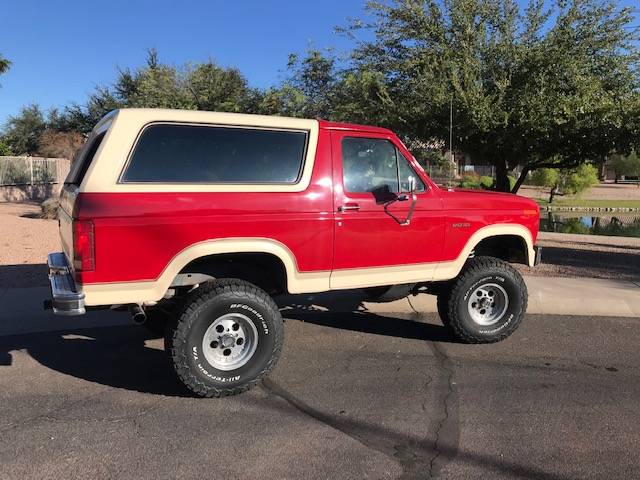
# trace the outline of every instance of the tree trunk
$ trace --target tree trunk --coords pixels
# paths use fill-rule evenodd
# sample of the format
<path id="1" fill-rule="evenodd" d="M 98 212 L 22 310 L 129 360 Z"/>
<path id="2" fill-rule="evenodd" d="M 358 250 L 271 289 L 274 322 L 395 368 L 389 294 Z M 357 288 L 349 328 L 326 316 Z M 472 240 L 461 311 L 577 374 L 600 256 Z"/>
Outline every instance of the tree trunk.
<path id="1" fill-rule="evenodd" d="M 556 194 L 558 190 L 558 185 L 555 185 L 551 188 L 549 200 L 549 204 L 551 204 L 553 201 Z"/>
<path id="2" fill-rule="evenodd" d="M 501 160 L 496 163 L 496 185 L 495 190 L 503 192 L 510 192 L 510 187 L 508 175 L 508 171 L 505 160 Z"/>
<path id="3" fill-rule="evenodd" d="M 601 182 L 604 182 L 606 179 L 606 163 L 607 159 L 605 156 L 605 158 L 600 166 L 600 173 L 599 178 Z"/>
<path id="4" fill-rule="evenodd" d="M 528 166 L 524 166 L 512 190 L 511 189 L 511 193 L 517 193 L 519 189 L 522 185 L 526 179 L 529 172 L 530 172 L 530 168 Z"/>

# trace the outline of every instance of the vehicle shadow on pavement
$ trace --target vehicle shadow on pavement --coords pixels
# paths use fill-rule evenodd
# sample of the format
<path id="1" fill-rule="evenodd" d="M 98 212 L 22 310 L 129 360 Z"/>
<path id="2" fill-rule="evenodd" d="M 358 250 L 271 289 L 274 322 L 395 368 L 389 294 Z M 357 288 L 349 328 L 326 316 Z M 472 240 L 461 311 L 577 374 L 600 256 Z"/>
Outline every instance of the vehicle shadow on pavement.
<path id="1" fill-rule="evenodd" d="M 382 335 L 410 339 L 430 341 L 442 343 L 460 343 L 445 326 L 420 321 L 386 316 L 368 312 L 347 312 L 341 313 L 317 311 L 297 311 L 293 310 L 282 312 L 286 318 L 328 327 L 378 335 Z M 427 315 L 420 314 L 422 320 Z"/>
<path id="2" fill-rule="evenodd" d="M 162 349 L 161 341 L 153 341 L 151 347 L 146 343 L 150 338 L 148 333 L 142 328 L 134 326 L 117 326 L 72 330 L 41 332 L 0 337 L 0 369 L 13 364 L 12 351 L 25 350 L 34 360 L 54 371 L 94 383 L 145 393 L 186 397 L 193 396 L 178 382 L 170 368 L 165 353 Z"/>
<path id="3" fill-rule="evenodd" d="M 40 264 L 27 264 L 5 265 L 0 265 L 0 289 L 5 288 L 19 288 L 41 286 L 49 286 L 48 275 L 48 266 L 44 263 Z"/>
<path id="4" fill-rule="evenodd" d="M 322 294 L 310 296 L 299 295 L 295 296 L 284 296 L 275 298 L 285 319 L 292 319 L 328 327 L 386 336 L 446 343 L 459 343 L 450 330 L 442 325 L 436 314 L 428 314 L 412 311 L 394 313 L 388 312 L 374 312 L 367 310 L 363 303 L 364 299 L 360 293 L 351 291 L 341 294 L 336 292 L 332 295 Z"/>
<path id="5" fill-rule="evenodd" d="M 144 329 L 136 326 L 106 327 L 30 333 L 0 337 L 0 367 L 11 367 L 13 363 L 12 352 L 23 349 L 35 360 L 51 370 L 94 383 L 138 392 L 171 396 L 187 397 L 192 396 L 178 381 L 171 370 L 160 340 L 155 338 Z M 283 311 L 285 318 L 335 328 L 389 336 L 438 342 L 456 342 L 445 327 L 423 322 L 356 311 L 340 313 L 332 312 L 316 312 L 297 309 Z"/>

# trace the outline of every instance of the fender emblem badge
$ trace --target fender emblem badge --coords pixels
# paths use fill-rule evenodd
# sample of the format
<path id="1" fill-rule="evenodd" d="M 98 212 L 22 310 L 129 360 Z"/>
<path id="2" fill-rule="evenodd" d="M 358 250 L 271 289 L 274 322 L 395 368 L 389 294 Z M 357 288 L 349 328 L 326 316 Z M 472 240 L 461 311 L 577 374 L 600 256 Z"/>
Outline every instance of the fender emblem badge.
<path id="1" fill-rule="evenodd" d="M 452 226 L 454 228 L 466 228 L 471 226 L 471 224 L 466 222 L 461 222 L 463 223 L 453 223 Z"/>

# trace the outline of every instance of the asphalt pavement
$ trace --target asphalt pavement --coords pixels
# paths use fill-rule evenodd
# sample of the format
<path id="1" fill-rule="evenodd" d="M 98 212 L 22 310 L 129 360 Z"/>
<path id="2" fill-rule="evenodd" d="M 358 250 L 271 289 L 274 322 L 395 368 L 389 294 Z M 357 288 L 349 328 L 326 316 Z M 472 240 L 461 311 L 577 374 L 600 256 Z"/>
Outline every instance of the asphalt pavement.
<path id="1" fill-rule="evenodd" d="M 515 335 L 498 344 L 477 346 L 457 344 L 432 313 L 351 311 L 351 307 L 312 308 L 307 298 L 286 302 L 285 349 L 277 367 L 259 387 L 243 395 L 218 400 L 193 398 L 170 376 L 160 339 L 151 338 L 143 328 L 128 325 L 125 313 L 98 312 L 69 320 L 37 313 L 35 301 L 3 320 L 0 342 L 0 478 L 19 479 L 123 478 L 320 479 L 528 478 L 533 479 L 640 478 L 640 334 L 638 318 L 580 316 L 528 315 Z M 21 292 L 5 290 L 3 304 Z"/>

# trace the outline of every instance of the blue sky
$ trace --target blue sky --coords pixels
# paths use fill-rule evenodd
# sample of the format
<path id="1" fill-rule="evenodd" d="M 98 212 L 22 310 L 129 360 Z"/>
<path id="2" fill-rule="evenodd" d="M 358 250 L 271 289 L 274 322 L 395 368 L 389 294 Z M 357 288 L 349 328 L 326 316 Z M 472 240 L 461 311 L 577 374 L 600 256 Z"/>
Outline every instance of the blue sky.
<path id="1" fill-rule="evenodd" d="M 46 108 L 63 105 L 73 101 L 82 102 L 95 86 L 109 83 L 116 77 L 116 67 L 136 67 L 144 63 L 147 48 L 158 48 L 160 60 L 179 65 L 192 61 L 204 61 L 211 57 L 221 65 L 238 67 L 254 86 L 266 86 L 277 83 L 286 67 L 288 54 L 295 51 L 304 51 L 311 41 L 317 47 L 346 47 L 349 41 L 333 32 L 333 26 L 344 24 L 347 17 L 360 15 L 365 0 L 325 0 L 321 2 L 261 0 L 209 1 L 182 0 L 111 0 L 104 2 L 69 0 L 0 0 L 0 11 L 3 16 L 0 53 L 14 63 L 8 73 L 0 77 L 0 124 L 24 104 L 35 102 Z"/>
<path id="2" fill-rule="evenodd" d="M 0 125 L 25 104 L 38 103 L 45 109 L 74 102 L 82 102 L 96 86 L 109 83 L 116 77 L 116 67 L 136 67 L 143 64 L 147 49 L 153 47 L 158 49 L 161 60 L 178 65 L 191 61 L 202 61 L 212 58 L 222 66 L 238 66 L 252 85 L 263 87 L 277 83 L 282 78 L 289 52 L 303 52 L 310 43 L 320 48 L 334 47 L 339 51 L 349 48 L 348 40 L 332 32 L 335 25 L 345 25 L 347 17 L 362 16 L 365 0 L 326 0 L 319 2 L 284 0 L 202 0 L 111 0 L 104 2 L 69 0 L 0 0 L 0 11 L 3 17 L 0 53 L 14 63 L 8 73 L 0 77 Z M 630 6 L 637 5 L 639 0 L 623 0 L 623 4 Z"/>

